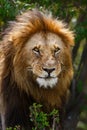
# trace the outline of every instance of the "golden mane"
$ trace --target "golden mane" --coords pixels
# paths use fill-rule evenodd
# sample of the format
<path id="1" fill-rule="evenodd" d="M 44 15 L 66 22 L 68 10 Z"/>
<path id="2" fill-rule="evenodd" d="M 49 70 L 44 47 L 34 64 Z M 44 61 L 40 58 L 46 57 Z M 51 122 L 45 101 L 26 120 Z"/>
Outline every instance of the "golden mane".
<path id="1" fill-rule="evenodd" d="M 74 37 L 73 32 L 69 30 L 66 26 L 66 24 L 59 20 L 55 19 L 50 15 L 46 15 L 36 10 L 32 10 L 34 11 L 29 11 L 24 13 L 16 18 L 16 22 L 13 22 L 11 26 L 12 26 L 12 29 L 10 29 L 10 33 L 8 33 L 9 37 L 8 41 L 9 40 L 10 41 L 14 41 L 14 44 L 20 43 L 20 41 L 24 42 L 28 40 L 30 36 L 31 36 L 35 33 L 41 31 L 47 31 L 55 33 L 62 38 L 63 41 L 67 44 L 74 45 Z"/>
<path id="2" fill-rule="evenodd" d="M 19 101 L 18 107 L 21 102 L 20 106 L 26 109 L 28 109 L 23 106 L 29 106 L 29 102 L 32 96 L 33 101 L 38 103 L 42 103 L 47 112 L 55 108 L 63 108 L 64 103 L 66 102 L 67 94 L 71 80 L 73 76 L 73 72 L 72 61 L 70 51 L 70 47 L 68 46 L 73 46 L 74 44 L 74 36 L 73 32 L 66 28 L 65 24 L 49 15 L 44 15 L 44 14 L 39 12 L 39 11 L 34 10 L 32 11 L 28 11 L 21 15 L 17 17 L 15 22 L 12 22 L 10 26 L 7 31 L 6 35 L 4 36 L 0 46 L 0 67 L 1 69 L 0 76 L 1 92 L 3 96 L 4 106 L 9 109 L 9 103 L 11 107 L 12 104 L 14 109 L 16 105 L 17 105 L 15 100 Z M 24 51 L 24 47 L 26 43 L 32 35 L 39 32 L 50 32 L 58 35 L 62 40 L 66 47 L 64 51 L 65 52 L 64 57 L 65 66 L 67 67 L 67 70 L 61 73 L 59 77 L 59 81 L 55 88 L 50 89 L 48 88 L 46 89 L 38 87 L 38 86 L 32 77 L 32 73 L 27 74 L 26 69 L 25 71 L 26 65 L 26 51 Z M 15 96 L 19 96 L 19 98 L 17 97 Z M 7 108 L 7 112 L 8 114 L 8 110 Z M 29 101 L 26 100 L 30 99 L 29 100 Z M 10 103 L 15 103 L 13 104 Z"/>

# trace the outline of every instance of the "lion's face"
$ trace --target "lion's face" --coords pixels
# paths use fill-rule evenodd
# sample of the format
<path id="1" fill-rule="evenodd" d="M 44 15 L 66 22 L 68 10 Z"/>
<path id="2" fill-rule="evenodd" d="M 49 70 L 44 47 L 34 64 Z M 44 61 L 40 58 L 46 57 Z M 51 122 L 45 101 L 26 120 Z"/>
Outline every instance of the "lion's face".
<path id="1" fill-rule="evenodd" d="M 32 71 L 33 74 L 37 83 L 38 83 L 40 87 L 44 87 L 47 88 L 48 86 L 52 88 L 53 87 L 57 84 L 58 80 L 58 76 L 59 76 L 62 70 L 62 57 L 64 50 L 64 44 L 60 37 L 59 38 L 56 34 L 52 33 L 40 33 L 42 32 L 34 34 L 34 35 L 30 38 L 26 44 L 25 49 L 27 57 L 27 68 L 28 72 Z"/>

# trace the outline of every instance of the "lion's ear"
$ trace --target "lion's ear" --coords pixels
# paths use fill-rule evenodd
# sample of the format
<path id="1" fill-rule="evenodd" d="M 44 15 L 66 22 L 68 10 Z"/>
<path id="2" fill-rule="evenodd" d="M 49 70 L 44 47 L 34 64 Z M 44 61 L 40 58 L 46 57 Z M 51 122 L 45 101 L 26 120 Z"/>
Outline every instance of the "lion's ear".
<path id="1" fill-rule="evenodd" d="M 67 46 L 71 47 L 72 49 L 74 47 L 75 43 L 75 38 L 74 34 L 69 35 L 71 36 L 67 36 L 69 37 L 68 41 L 66 41 Z"/>
<path id="2" fill-rule="evenodd" d="M 69 46 L 73 47 L 75 42 L 74 43 L 75 35 L 73 31 L 72 31 L 68 28 L 64 28 L 60 29 L 60 33 L 59 31 L 58 33 L 65 44 L 66 47 L 71 47 Z M 62 24 L 63 24 L 63 23 L 62 22 Z"/>
<path id="3" fill-rule="evenodd" d="M 73 48 L 75 44 L 74 40 L 72 43 L 69 43 L 67 44 L 71 47 L 69 48 Z"/>
<path id="4" fill-rule="evenodd" d="M 75 44 L 74 37 L 73 35 L 72 37 L 69 42 L 70 43 L 68 43 L 70 47 L 74 47 Z"/>
<path id="5" fill-rule="evenodd" d="M 71 51 L 75 44 L 74 39 L 73 37 L 73 39 L 73 40 L 70 41 L 72 42 L 68 41 L 64 42 L 64 43 L 67 48 L 71 48 Z"/>
<path id="6" fill-rule="evenodd" d="M 68 44 L 71 48 L 72 47 L 75 45 L 75 35 L 71 30 L 69 34 L 67 32 L 68 38 Z"/>
<path id="7" fill-rule="evenodd" d="M 72 47 L 74 47 L 75 43 L 75 35 L 74 31 L 69 31 L 71 32 L 70 36 L 70 40 L 69 45 Z"/>

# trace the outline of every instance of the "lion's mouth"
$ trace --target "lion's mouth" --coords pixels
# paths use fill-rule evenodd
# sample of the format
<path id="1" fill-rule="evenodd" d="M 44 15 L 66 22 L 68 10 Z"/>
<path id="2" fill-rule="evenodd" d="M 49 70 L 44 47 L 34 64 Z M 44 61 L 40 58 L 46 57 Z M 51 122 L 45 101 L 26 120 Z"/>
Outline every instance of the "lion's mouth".
<path id="1" fill-rule="evenodd" d="M 53 79 L 58 77 L 56 76 L 46 75 L 48 76 L 39 76 L 37 77 L 43 79 L 48 80 Z"/>
<path id="2" fill-rule="evenodd" d="M 41 87 L 48 88 L 48 87 L 52 88 L 57 84 L 58 80 L 58 78 L 56 77 L 38 77 L 36 80 L 39 85 L 39 87 Z"/>
<path id="3" fill-rule="evenodd" d="M 57 77 L 46 76 L 48 77 L 37 77 L 42 79 L 49 80 Z"/>

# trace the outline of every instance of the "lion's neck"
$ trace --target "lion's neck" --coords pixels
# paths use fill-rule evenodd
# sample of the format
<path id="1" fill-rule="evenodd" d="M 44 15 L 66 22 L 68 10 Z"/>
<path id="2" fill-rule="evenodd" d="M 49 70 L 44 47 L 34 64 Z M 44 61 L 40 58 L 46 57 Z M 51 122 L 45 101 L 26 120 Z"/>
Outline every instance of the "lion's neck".
<path id="1" fill-rule="evenodd" d="M 63 102 L 61 98 L 62 96 L 66 95 L 65 92 L 66 94 L 66 90 L 62 89 L 64 88 L 59 85 L 58 86 L 58 82 L 55 87 L 51 88 L 50 87 L 46 88 L 40 87 L 39 86 L 36 81 L 36 84 L 34 81 L 34 85 L 30 87 L 30 93 L 31 95 L 34 99 L 34 101 L 41 104 L 45 107 L 46 107 L 47 110 L 49 110 L 51 106 L 51 110 L 53 108 L 58 108 L 62 106 Z M 60 92 L 60 87 L 61 87 L 61 91 Z"/>

